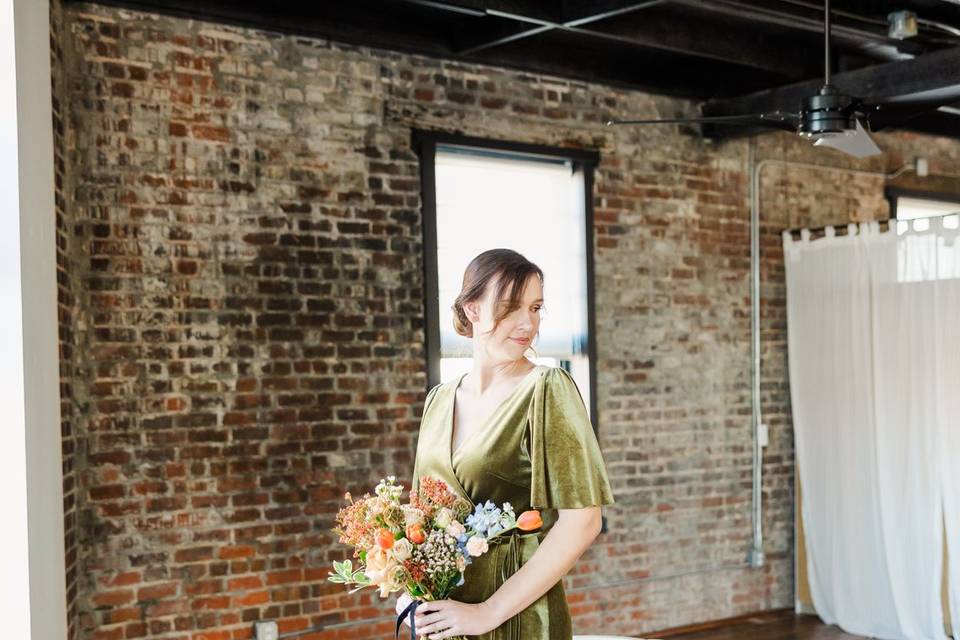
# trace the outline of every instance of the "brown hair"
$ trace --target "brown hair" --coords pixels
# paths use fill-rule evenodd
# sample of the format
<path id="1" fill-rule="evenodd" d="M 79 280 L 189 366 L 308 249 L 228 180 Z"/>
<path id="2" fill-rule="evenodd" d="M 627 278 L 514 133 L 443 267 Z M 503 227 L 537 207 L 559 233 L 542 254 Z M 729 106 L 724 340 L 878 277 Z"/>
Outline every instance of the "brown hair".
<path id="1" fill-rule="evenodd" d="M 539 278 L 542 286 L 544 277 L 541 269 L 516 251 L 503 248 L 486 250 L 474 258 L 465 269 L 461 291 L 452 305 L 454 316 L 454 328 L 459 335 L 473 338 L 473 328 L 463 308 L 466 303 L 481 300 L 490 281 L 499 276 L 493 298 L 495 306 L 508 288 L 510 292 L 507 306 L 500 311 L 494 310 L 494 325 L 490 332 L 495 330 L 503 318 L 516 309 L 520 307 L 523 290 L 530 276 L 536 274 Z"/>

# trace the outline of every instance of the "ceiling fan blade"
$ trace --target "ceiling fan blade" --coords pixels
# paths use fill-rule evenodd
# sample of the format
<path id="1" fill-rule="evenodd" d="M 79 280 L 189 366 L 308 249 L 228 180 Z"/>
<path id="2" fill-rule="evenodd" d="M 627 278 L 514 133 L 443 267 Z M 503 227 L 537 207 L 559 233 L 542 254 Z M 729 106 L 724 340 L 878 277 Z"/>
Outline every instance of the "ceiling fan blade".
<path id="1" fill-rule="evenodd" d="M 868 117 L 871 130 L 876 131 L 888 127 L 897 125 L 918 116 L 945 106 L 960 102 L 960 84 L 952 85 L 924 91 L 885 97 L 875 97 L 863 99 L 861 103 L 863 111 Z"/>
<path id="2" fill-rule="evenodd" d="M 882 154 L 881 150 L 861 124 L 859 119 L 855 119 L 856 123 L 856 130 L 852 132 L 824 136 L 819 138 L 814 142 L 814 146 L 830 147 L 857 158 L 862 158 Z"/>
<path id="3" fill-rule="evenodd" d="M 765 126 L 795 132 L 797 128 L 798 116 L 790 113 L 775 112 L 769 113 L 736 115 L 726 116 L 706 116 L 686 118 L 647 119 L 631 120 L 624 120 L 612 119 L 607 121 L 606 125 L 623 124 L 649 124 L 672 123 L 707 124 L 734 124 L 760 126 Z"/>

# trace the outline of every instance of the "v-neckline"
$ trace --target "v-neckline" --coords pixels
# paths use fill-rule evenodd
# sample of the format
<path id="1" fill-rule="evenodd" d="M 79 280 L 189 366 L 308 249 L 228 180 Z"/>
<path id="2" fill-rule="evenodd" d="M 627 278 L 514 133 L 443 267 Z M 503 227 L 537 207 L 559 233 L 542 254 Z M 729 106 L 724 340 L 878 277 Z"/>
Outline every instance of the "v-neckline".
<path id="1" fill-rule="evenodd" d="M 484 427 L 489 423 L 525 384 L 542 365 L 537 364 L 523 378 L 483 420 L 474 431 L 468 434 L 457 449 L 453 451 L 453 440 L 456 405 L 456 393 L 463 379 L 468 372 L 461 374 L 452 390 L 452 394 L 447 425 L 447 443 L 448 459 L 452 468 L 454 457 L 464 448 L 467 443 L 479 433 L 485 431 Z"/>

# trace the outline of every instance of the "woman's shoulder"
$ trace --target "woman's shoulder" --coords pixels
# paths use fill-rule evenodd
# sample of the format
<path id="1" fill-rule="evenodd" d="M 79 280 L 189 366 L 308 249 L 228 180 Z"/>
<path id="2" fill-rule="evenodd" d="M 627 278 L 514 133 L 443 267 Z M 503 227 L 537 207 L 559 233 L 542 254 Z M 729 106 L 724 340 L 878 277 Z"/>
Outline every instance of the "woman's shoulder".
<path id="1" fill-rule="evenodd" d="M 457 384 L 458 378 L 456 376 L 451 379 L 434 384 L 428 391 L 424 400 L 424 413 L 426 413 L 434 399 L 445 394 L 449 390 L 453 388 Z"/>
<path id="2" fill-rule="evenodd" d="M 537 386 L 540 390 L 540 394 L 545 397 L 568 396 L 572 398 L 579 398 L 583 403 L 583 394 L 577 382 L 571 373 L 564 368 L 560 366 L 545 365 L 541 374 L 537 382 Z"/>
<path id="3" fill-rule="evenodd" d="M 550 365 L 540 365 L 542 370 L 541 373 L 540 378 L 545 382 L 562 385 L 572 382 L 576 384 L 571 374 L 564 368 L 560 366 Z"/>
<path id="4" fill-rule="evenodd" d="M 427 393 L 425 397 L 424 403 L 425 407 L 429 405 L 432 400 L 441 389 L 444 388 L 447 382 L 441 382 L 434 385 Z"/>

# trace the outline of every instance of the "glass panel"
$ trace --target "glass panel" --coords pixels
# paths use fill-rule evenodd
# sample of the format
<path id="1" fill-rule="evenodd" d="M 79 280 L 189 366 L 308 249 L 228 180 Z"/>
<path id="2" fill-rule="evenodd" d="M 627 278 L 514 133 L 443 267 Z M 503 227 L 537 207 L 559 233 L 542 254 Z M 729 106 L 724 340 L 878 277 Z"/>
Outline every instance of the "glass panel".
<path id="1" fill-rule="evenodd" d="M 909 197 L 901 197 L 897 197 L 896 214 L 898 220 L 909 220 L 934 216 L 940 216 L 960 213 L 960 203 Z"/>
<path id="2" fill-rule="evenodd" d="M 901 236 L 898 240 L 898 280 L 902 282 L 919 282 L 960 277 L 960 265 L 957 261 L 958 256 L 954 248 L 955 234 L 923 233 L 931 229 L 931 219 L 946 230 L 958 229 L 960 203 L 909 197 L 897 197 L 897 233 Z M 911 228 L 916 234 L 907 234 Z"/>

